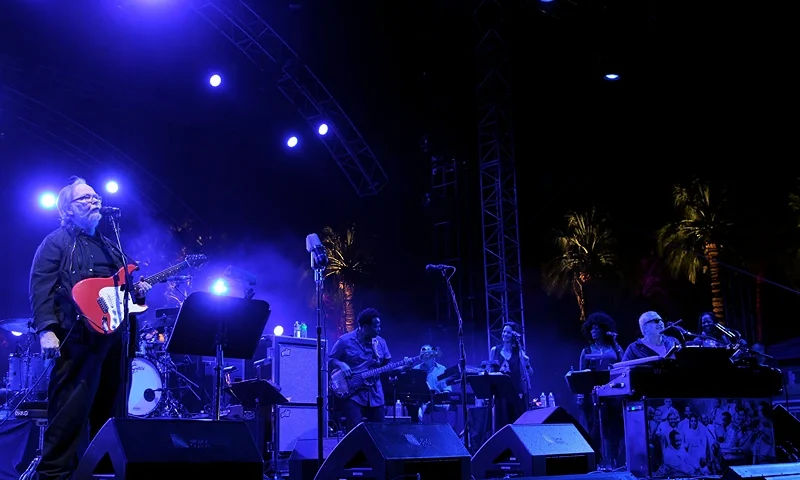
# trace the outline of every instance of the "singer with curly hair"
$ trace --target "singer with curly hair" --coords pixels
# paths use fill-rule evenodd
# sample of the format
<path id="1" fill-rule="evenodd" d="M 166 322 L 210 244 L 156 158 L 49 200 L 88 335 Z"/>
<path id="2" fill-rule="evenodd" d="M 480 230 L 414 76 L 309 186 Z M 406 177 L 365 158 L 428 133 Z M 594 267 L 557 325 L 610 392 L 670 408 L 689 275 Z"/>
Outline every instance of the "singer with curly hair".
<path id="1" fill-rule="evenodd" d="M 583 335 L 590 344 L 581 351 L 579 364 L 581 370 L 608 370 L 612 364 L 621 361 L 623 354 L 623 348 L 617 343 L 616 323 L 610 316 L 603 312 L 596 312 L 589 315 L 582 327 Z"/>

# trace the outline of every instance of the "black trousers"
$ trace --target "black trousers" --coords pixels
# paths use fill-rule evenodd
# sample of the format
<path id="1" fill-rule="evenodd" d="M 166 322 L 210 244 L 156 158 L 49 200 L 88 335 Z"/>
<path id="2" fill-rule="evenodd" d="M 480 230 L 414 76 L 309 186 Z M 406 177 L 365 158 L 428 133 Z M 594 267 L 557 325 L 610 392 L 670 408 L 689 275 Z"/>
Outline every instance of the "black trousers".
<path id="1" fill-rule="evenodd" d="M 45 432 L 42 458 L 37 470 L 40 480 L 67 480 L 77 467 L 83 446 L 95 435 L 108 419 L 118 415 L 121 390 L 121 369 L 122 329 L 109 336 L 90 333 L 84 325 L 78 323 L 66 339 L 57 333 L 62 342 L 62 347 L 51 372 L 48 390 L 48 426 Z"/>
<path id="2" fill-rule="evenodd" d="M 341 408 L 342 414 L 345 420 L 346 431 L 350 431 L 363 421 L 381 423 L 384 421 L 385 413 L 385 408 L 383 405 L 375 407 L 371 407 L 363 406 L 355 402 L 351 399 L 344 399 L 339 401 L 339 407 Z"/>

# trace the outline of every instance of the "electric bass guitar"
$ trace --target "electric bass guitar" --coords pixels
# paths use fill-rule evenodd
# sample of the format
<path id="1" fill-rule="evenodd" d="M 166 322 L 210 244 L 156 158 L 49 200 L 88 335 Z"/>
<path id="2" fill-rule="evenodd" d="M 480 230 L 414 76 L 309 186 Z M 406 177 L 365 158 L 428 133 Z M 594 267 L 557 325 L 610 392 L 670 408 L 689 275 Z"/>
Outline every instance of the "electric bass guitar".
<path id="1" fill-rule="evenodd" d="M 72 289 L 72 296 L 88 328 L 94 332 L 107 335 L 113 333 L 124 321 L 124 298 L 126 268 L 122 267 L 113 277 L 99 278 L 88 278 L 77 283 Z M 198 267 L 207 261 L 207 256 L 201 255 L 187 255 L 183 261 L 160 272 L 143 279 L 146 283 L 153 285 L 164 282 L 170 277 L 190 267 Z M 133 314 L 141 313 L 147 310 L 149 306 L 136 304 L 132 293 L 128 298 L 128 313 Z M 131 275 L 139 267 L 135 265 L 128 265 L 127 270 Z"/>
<path id="2" fill-rule="evenodd" d="M 329 390 L 333 392 L 336 397 L 342 399 L 349 398 L 359 391 L 370 387 L 377 381 L 377 377 L 384 373 L 403 367 L 414 364 L 423 362 L 441 355 L 438 348 L 433 350 L 425 352 L 418 356 L 391 363 L 381 367 L 375 368 L 369 368 L 375 363 L 371 361 L 366 362 L 351 370 L 352 373 L 348 378 L 341 369 L 335 368 L 331 370 L 329 385 Z"/>

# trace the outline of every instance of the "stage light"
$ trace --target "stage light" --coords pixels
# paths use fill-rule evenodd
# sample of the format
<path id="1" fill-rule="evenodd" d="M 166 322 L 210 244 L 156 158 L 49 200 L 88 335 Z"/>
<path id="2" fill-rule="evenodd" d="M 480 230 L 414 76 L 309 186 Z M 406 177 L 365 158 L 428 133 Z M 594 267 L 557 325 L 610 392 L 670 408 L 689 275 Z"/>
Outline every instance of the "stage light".
<path id="1" fill-rule="evenodd" d="M 325 135 L 328 133 L 328 128 L 327 124 L 324 123 L 319 126 L 318 131 L 319 134 L 324 136 Z"/>
<path id="2" fill-rule="evenodd" d="M 212 87 L 218 87 L 221 83 L 221 78 L 220 76 L 215 74 L 210 77 L 209 82 Z"/>
<path id="3" fill-rule="evenodd" d="M 619 79 L 621 77 L 617 74 L 611 73 L 609 73 L 604 76 L 605 80 L 611 81 L 615 81 Z"/>
<path id="4" fill-rule="evenodd" d="M 274 329 L 273 331 L 274 335 L 279 336 L 283 335 L 284 331 L 283 327 L 281 325 L 277 325 Z"/>
<path id="5" fill-rule="evenodd" d="M 212 284 L 211 288 L 211 292 L 216 295 L 225 295 L 228 291 L 228 286 L 224 279 L 218 279 Z"/>
<path id="6" fill-rule="evenodd" d="M 55 194 L 47 192 L 41 195 L 39 201 L 41 207 L 47 209 L 51 209 L 55 207 L 57 203 L 57 198 Z"/>
<path id="7" fill-rule="evenodd" d="M 119 186 L 117 182 L 113 181 L 110 181 L 106 183 L 105 187 L 106 191 L 112 194 L 117 193 L 119 189 Z"/>
<path id="8" fill-rule="evenodd" d="M 298 143 L 298 141 L 297 137 L 293 136 L 289 138 L 287 142 L 287 146 L 291 148 L 295 147 Z"/>
<path id="9" fill-rule="evenodd" d="M 11 332 L 12 335 L 17 337 L 22 336 L 22 332 L 12 331 Z"/>

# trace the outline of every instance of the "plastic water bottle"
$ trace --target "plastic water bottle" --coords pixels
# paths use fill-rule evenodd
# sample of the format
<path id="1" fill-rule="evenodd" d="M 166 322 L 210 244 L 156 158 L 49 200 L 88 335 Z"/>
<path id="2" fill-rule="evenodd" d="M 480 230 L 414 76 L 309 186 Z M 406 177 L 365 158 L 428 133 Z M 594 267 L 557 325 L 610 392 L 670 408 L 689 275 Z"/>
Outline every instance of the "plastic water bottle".
<path id="1" fill-rule="evenodd" d="M 301 323 L 300 326 L 300 332 L 301 332 L 300 336 L 303 338 L 307 338 L 308 336 L 308 328 L 306 323 Z"/>
<path id="2" fill-rule="evenodd" d="M 403 406 L 400 400 L 397 400 L 395 404 L 395 417 L 402 417 L 403 415 Z"/>
<path id="3" fill-rule="evenodd" d="M 539 398 L 539 402 L 541 407 L 547 407 L 547 398 L 544 392 L 542 392 Z"/>
<path id="4" fill-rule="evenodd" d="M 301 330 L 300 323 L 296 321 L 295 323 L 294 321 L 293 332 L 293 337 L 298 338 L 301 336 Z"/>
<path id="5" fill-rule="evenodd" d="M 555 397 L 553 393 L 551 391 L 548 396 L 548 406 L 551 407 L 556 407 Z"/>

